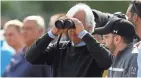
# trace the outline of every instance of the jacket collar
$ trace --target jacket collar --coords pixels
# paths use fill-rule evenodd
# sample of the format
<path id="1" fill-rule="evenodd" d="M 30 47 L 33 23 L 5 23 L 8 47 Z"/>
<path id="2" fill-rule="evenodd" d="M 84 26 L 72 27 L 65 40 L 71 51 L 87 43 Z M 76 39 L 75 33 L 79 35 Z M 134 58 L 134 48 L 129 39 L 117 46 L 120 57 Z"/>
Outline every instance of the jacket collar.
<path id="1" fill-rule="evenodd" d="M 116 55 L 119 56 L 120 56 L 126 53 L 127 51 L 128 53 L 128 50 L 133 48 L 133 43 L 131 43 L 127 45 L 123 50 L 119 51 L 120 52 Z"/>

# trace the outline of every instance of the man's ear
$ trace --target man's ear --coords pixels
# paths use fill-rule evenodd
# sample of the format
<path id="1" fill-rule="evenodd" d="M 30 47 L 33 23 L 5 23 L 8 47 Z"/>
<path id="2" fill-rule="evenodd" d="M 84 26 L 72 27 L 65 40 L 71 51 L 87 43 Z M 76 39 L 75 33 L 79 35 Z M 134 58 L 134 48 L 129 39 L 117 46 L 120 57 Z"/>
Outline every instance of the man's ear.
<path id="1" fill-rule="evenodd" d="M 135 13 L 134 13 L 133 17 L 133 21 L 136 25 L 136 23 L 139 19 L 138 15 Z"/>
<path id="2" fill-rule="evenodd" d="M 119 44 L 121 41 L 121 36 L 117 35 L 114 37 L 114 42 L 115 44 Z"/>
<path id="3" fill-rule="evenodd" d="M 44 31 L 46 31 L 44 29 L 40 28 L 38 32 L 39 36 L 42 36 Z"/>

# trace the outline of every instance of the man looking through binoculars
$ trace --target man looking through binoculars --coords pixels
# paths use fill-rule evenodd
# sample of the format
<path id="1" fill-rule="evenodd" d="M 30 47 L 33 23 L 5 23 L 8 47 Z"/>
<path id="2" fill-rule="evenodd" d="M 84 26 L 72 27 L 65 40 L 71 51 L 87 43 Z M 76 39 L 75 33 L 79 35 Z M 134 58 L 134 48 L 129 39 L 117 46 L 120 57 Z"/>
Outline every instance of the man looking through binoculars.
<path id="1" fill-rule="evenodd" d="M 25 57 L 30 63 L 35 64 L 47 64 L 52 66 L 53 76 L 58 77 L 98 77 L 102 76 L 103 71 L 111 66 L 112 62 L 112 57 L 109 51 L 103 47 L 93 38 L 91 34 L 94 30 L 95 24 L 94 17 L 91 9 L 88 5 L 81 3 L 79 3 L 71 8 L 67 13 L 66 16 L 67 17 L 61 20 L 70 19 L 74 24 L 75 28 L 59 28 L 55 27 L 45 35 L 41 38 L 36 41 L 29 49 Z M 68 30 L 68 34 L 71 41 L 67 42 L 60 42 L 54 43 L 51 45 L 48 44 L 54 39 L 54 38 L 62 33 L 67 32 Z"/>

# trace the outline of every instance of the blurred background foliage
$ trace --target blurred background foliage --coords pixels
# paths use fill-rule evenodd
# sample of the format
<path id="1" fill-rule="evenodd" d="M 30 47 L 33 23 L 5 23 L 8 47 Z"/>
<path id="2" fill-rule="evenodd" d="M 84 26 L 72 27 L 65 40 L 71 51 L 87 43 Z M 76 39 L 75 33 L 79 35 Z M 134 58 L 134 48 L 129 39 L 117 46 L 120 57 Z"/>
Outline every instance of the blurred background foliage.
<path id="1" fill-rule="evenodd" d="M 46 26 L 48 26 L 48 24 L 50 16 L 51 16 L 57 13 L 66 13 L 69 9 L 70 8 L 74 5 L 80 2 L 83 3 L 84 3 L 88 4 L 91 8 L 99 10 L 103 12 L 107 12 L 112 13 L 119 11 L 124 12 L 122 13 L 126 13 L 126 11 L 130 1 L 1 1 L 1 16 L 2 16 L 1 18 L 2 22 L 1 26 L 2 26 L 4 22 L 9 20 L 12 19 L 18 19 L 22 21 L 26 16 L 33 15 L 39 15 L 43 16 L 46 22 Z"/>

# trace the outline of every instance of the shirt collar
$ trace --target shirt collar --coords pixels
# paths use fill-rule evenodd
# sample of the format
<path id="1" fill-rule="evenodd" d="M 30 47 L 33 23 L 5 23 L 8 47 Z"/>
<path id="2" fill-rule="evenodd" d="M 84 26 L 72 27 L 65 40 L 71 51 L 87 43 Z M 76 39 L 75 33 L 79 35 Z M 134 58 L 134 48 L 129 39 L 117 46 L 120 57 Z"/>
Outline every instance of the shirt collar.
<path id="1" fill-rule="evenodd" d="M 26 46 L 24 46 L 17 51 L 19 52 L 23 52 L 27 51 L 27 50 Z"/>
<path id="2" fill-rule="evenodd" d="M 82 41 L 76 45 L 72 42 L 71 41 L 72 45 L 73 46 L 77 47 L 84 46 L 86 45 L 84 41 Z"/>

